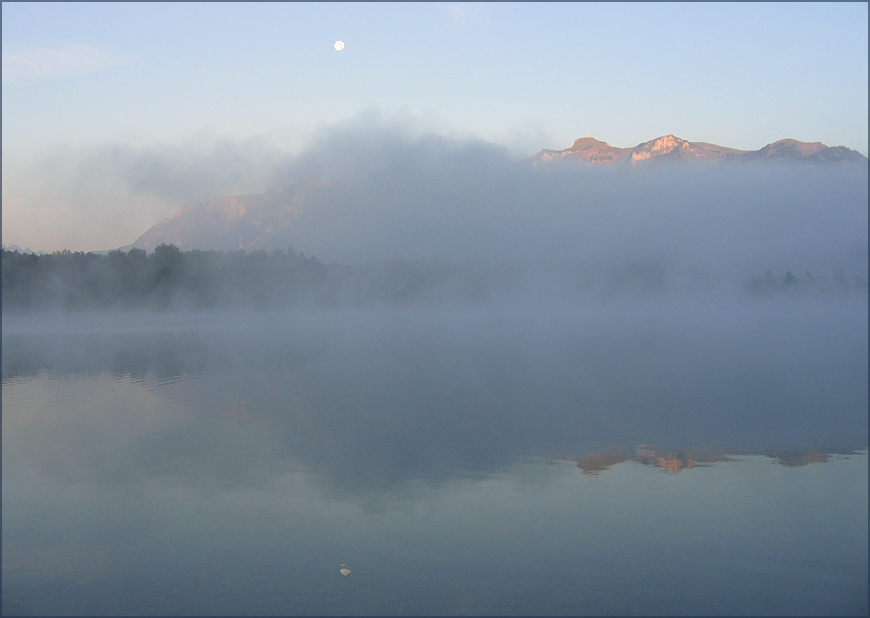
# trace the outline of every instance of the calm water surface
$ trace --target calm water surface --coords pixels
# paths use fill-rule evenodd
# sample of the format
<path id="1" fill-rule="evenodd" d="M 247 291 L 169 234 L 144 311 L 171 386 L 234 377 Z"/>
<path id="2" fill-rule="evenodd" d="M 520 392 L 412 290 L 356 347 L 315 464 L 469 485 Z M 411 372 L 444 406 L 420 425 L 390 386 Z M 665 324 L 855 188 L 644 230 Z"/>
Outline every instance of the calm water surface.
<path id="1" fill-rule="evenodd" d="M 3 319 L 2 613 L 54 615 L 137 614 L 507 614 L 580 615 L 768 614 L 791 615 L 866 614 L 868 605 L 867 301 L 674 306 L 632 306 L 399 310 L 280 314 L 235 314 Z"/>

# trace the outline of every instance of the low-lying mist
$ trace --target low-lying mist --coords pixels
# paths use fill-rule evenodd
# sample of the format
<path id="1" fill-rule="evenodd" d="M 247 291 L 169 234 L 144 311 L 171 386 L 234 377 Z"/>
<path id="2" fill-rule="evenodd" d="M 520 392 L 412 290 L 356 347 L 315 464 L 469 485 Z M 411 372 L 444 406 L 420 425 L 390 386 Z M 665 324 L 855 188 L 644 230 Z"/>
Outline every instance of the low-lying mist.
<path id="1" fill-rule="evenodd" d="M 110 147 L 70 158 L 65 167 L 55 159 L 45 172 L 60 166 L 70 174 L 53 174 L 57 201 L 72 200 L 78 212 L 87 215 L 92 205 L 111 201 L 115 219 L 125 202 L 133 206 L 149 195 L 177 209 L 179 203 L 192 203 L 191 185 L 203 187 L 195 199 L 207 201 L 207 189 L 228 195 L 275 190 L 285 197 L 277 230 L 265 212 L 246 212 L 249 228 L 260 230 L 259 249 L 315 255 L 322 265 L 344 267 L 343 276 L 333 278 L 333 300 L 363 297 L 410 262 L 415 278 L 427 284 L 438 281 L 428 294 L 408 294 L 412 298 L 445 296 L 446 302 L 489 295 L 493 287 L 519 294 L 561 293 L 574 287 L 609 294 L 624 287 L 671 292 L 716 287 L 742 292 L 756 280 L 812 280 L 817 290 L 835 278 L 866 290 L 868 263 L 868 167 L 777 162 L 696 164 L 654 160 L 648 165 L 597 166 L 551 163 L 537 165 L 507 148 L 480 140 L 418 131 L 412 124 L 386 120 L 375 114 L 364 114 L 350 122 L 321 131 L 298 154 L 285 153 L 266 140 L 162 147 L 116 157 Z M 239 249 L 241 240 L 230 235 L 213 243 L 167 239 L 182 250 Z M 110 195 L 77 194 L 81 185 L 119 188 Z M 216 212 L 190 224 L 205 229 L 228 214 Z M 267 275 L 248 266 L 247 280 Z M 223 287 L 222 295 L 233 298 L 233 280 Z M 252 296 L 242 285 L 235 297 Z M 263 286 L 279 289 L 264 278 Z"/>
<path id="2" fill-rule="evenodd" d="M 106 400 L 76 407 L 75 415 L 96 415 L 85 422 L 117 432 L 107 448 L 92 448 L 99 436 L 60 433 L 54 445 L 15 446 L 22 462 L 38 451 L 40 463 L 74 478 L 78 466 L 114 484 L 142 476 L 205 476 L 229 484 L 270 477 L 282 465 L 316 470 L 338 492 L 400 487 L 410 482 L 492 472 L 521 455 L 580 457 L 640 443 L 729 453 L 778 449 L 866 449 L 868 390 L 867 280 L 868 244 L 867 169 L 785 164 L 600 168 L 561 165 L 534 167 L 492 144 L 435 136 L 421 137 L 361 123 L 327 133 L 273 176 L 278 188 L 303 186 L 313 178 L 330 180 L 306 202 L 297 202 L 287 244 L 250 252 L 167 245 L 100 255 L 70 252 L 39 256 L 3 251 L 3 385 L 37 383 L 50 391 L 64 375 L 87 376 L 104 385 L 81 394 Z M 4 415 L 4 428 L 29 424 L 26 408 L 16 417 Z M 128 399 L 113 399 L 116 387 L 126 390 Z"/>
<path id="3" fill-rule="evenodd" d="M 496 473 L 520 457 L 580 458 L 597 453 L 631 453 L 636 445 L 681 452 L 730 454 L 793 451 L 846 452 L 867 447 L 868 342 L 866 301 L 852 299 L 767 299 L 763 301 L 625 302 L 530 304 L 488 303 L 462 309 L 456 306 L 208 313 L 161 313 L 4 318 L 3 374 L 4 394 L 45 388 L 33 400 L 48 409 L 57 428 L 53 443 L 27 444 L 28 408 L 4 417 L 4 425 L 25 441 L 15 446 L 19 465 L 31 460 L 73 482 L 80 476 L 123 485 L 144 478 L 177 478 L 185 483 L 264 484 L 291 469 L 310 470 L 331 490 L 353 495 L 395 490 L 419 480 L 431 482 Z M 50 404 L 53 391 L 62 392 L 76 405 Z M 80 425 L 93 427 L 91 432 L 72 431 Z"/>
<path id="4" fill-rule="evenodd" d="M 283 180 L 285 185 L 313 176 L 334 180 L 340 186 L 314 208 L 302 211 L 294 225 L 295 247 L 329 262 L 353 263 L 396 258 L 446 259 L 477 264 L 553 266 L 567 264 L 605 265 L 653 262 L 678 271 L 694 269 L 744 275 L 766 271 L 827 274 L 837 267 L 865 277 L 867 266 L 867 169 L 824 167 L 793 163 L 689 165 L 665 161 L 648 166 L 597 167 L 571 164 L 532 167 L 527 160 L 518 161 L 507 150 L 484 142 L 432 136 L 414 137 L 388 128 L 351 125 L 326 133 L 298 157 Z"/>
<path id="5" fill-rule="evenodd" d="M 459 304 L 497 299 L 507 302 L 538 300 L 714 295 L 734 297 L 776 294 L 828 296 L 849 293 L 867 294 L 868 248 L 867 170 L 794 164 L 661 165 L 647 168 L 594 168 L 560 164 L 544 169 L 508 159 L 504 152 L 487 145 L 433 140 L 391 141 L 373 150 L 351 140 L 351 151 L 337 161 L 321 153 L 300 157 L 295 173 L 327 174 L 333 180 L 287 205 L 292 222 L 285 234 L 267 237 L 256 252 L 210 251 L 208 246 L 163 246 L 149 255 L 140 250 L 110 252 L 107 256 L 78 253 L 36 257 L 3 252 L 3 301 L 5 310 L 189 308 L 332 306 L 379 304 Z M 301 187 L 310 181 L 303 178 L 290 187 Z"/>

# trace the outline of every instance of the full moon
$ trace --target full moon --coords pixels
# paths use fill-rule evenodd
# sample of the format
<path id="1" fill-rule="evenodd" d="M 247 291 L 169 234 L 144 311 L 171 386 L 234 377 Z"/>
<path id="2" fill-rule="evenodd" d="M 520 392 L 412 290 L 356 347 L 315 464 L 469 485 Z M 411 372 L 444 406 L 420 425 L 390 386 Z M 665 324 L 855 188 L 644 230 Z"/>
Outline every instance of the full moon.
<path id="1" fill-rule="evenodd" d="M 344 49 L 345 45 L 343 41 L 340 40 L 335 42 L 334 47 L 335 51 L 340 51 Z"/>

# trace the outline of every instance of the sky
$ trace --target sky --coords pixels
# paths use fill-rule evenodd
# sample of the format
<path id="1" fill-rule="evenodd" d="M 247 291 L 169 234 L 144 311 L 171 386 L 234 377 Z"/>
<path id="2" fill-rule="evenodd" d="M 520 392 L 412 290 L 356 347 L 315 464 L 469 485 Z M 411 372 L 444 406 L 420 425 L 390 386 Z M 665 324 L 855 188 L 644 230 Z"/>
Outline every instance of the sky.
<path id="1" fill-rule="evenodd" d="M 785 137 L 868 152 L 868 4 L 856 3 L 2 3 L 2 65 L 3 243 L 40 250 L 105 250 L 130 244 L 149 227 L 192 203 L 223 195 L 267 191 L 288 165 L 316 145 L 321 136 L 369 122 L 402 135 L 436 134 L 446 139 L 482 141 L 500 146 L 519 160 L 544 148 L 565 149 L 577 138 L 590 135 L 619 147 L 630 147 L 666 134 L 753 151 Z"/>

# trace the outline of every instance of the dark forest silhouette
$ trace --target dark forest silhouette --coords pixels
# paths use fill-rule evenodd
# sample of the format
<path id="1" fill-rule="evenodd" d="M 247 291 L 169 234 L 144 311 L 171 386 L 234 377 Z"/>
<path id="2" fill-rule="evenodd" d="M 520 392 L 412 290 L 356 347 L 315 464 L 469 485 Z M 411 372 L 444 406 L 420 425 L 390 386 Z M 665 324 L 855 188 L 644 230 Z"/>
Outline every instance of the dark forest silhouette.
<path id="1" fill-rule="evenodd" d="M 2 302 L 4 310 L 81 310 L 104 309 L 138 310 L 165 309 L 208 309 L 221 307 L 276 308 L 304 305 L 329 305 L 379 301 L 391 303 L 419 300 L 434 292 L 470 299 L 478 295 L 483 283 L 467 269 L 439 261 L 410 261 L 399 259 L 363 267 L 322 264 L 314 254 L 308 257 L 294 250 L 266 252 L 180 250 L 174 245 L 161 244 L 150 254 L 141 249 L 113 250 L 104 254 L 64 251 L 41 255 L 2 249 Z M 445 292 L 443 284 L 452 289 Z"/>
<path id="2" fill-rule="evenodd" d="M 439 260 L 392 260 L 355 266 L 321 263 L 314 254 L 308 257 L 294 250 L 265 252 L 181 250 L 174 245 L 161 244 L 150 254 L 141 249 L 113 250 L 104 254 L 64 251 L 40 255 L 2 249 L 2 306 L 5 311 L 41 311 L 203 309 L 233 307 L 278 309 L 296 306 L 350 306 L 362 304 L 455 301 L 472 302 L 490 297 L 495 291 L 508 289 L 521 278 L 518 268 L 486 269 Z M 653 294 L 668 291 L 671 278 L 667 269 L 658 265 L 627 264 L 592 272 L 560 271 L 550 284 L 572 291 L 610 295 L 626 292 Z M 815 294 L 824 296 L 867 292 L 867 279 L 847 276 L 842 269 L 836 269 L 831 276 L 796 276 L 789 272 L 776 277 L 769 269 L 763 278 L 748 279 L 743 289 L 750 296 Z"/>

